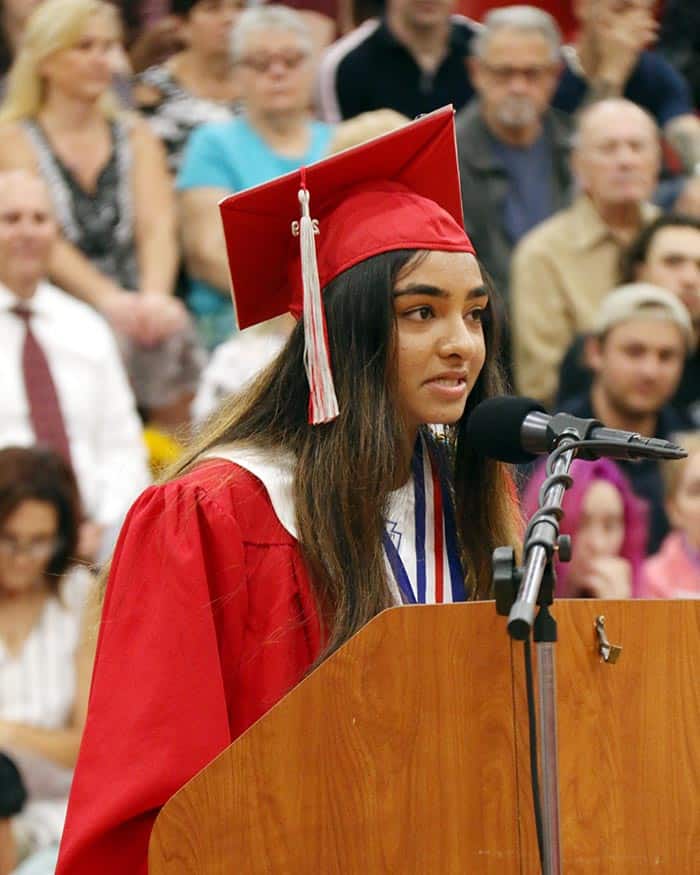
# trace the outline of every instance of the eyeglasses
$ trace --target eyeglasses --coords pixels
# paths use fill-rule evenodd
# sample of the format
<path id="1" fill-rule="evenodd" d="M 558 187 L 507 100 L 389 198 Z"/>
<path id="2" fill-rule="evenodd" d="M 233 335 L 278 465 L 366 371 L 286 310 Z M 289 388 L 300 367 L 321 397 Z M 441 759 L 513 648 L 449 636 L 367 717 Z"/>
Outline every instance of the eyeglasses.
<path id="1" fill-rule="evenodd" d="M 40 560 L 49 558 L 58 550 L 62 543 L 62 539 L 56 537 L 44 538 L 40 537 L 35 539 L 24 542 L 20 541 L 13 536 L 6 534 L 0 534 L 0 554 L 7 557 L 16 558 L 21 555 L 26 555 L 33 559 Z"/>
<path id="2" fill-rule="evenodd" d="M 501 83 L 505 83 L 516 77 L 522 77 L 530 84 L 536 84 L 542 81 L 546 77 L 553 74 L 554 65 L 543 65 L 526 67 L 498 66 L 481 61 L 481 66 L 489 72 L 495 79 Z"/>
<path id="3" fill-rule="evenodd" d="M 296 51 L 294 52 L 282 52 L 277 54 L 263 55 L 254 55 L 249 57 L 245 57 L 240 60 L 241 65 L 248 67 L 258 73 L 263 74 L 268 73 L 275 63 L 278 62 L 288 71 L 296 70 L 308 57 L 308 52 Z"/>

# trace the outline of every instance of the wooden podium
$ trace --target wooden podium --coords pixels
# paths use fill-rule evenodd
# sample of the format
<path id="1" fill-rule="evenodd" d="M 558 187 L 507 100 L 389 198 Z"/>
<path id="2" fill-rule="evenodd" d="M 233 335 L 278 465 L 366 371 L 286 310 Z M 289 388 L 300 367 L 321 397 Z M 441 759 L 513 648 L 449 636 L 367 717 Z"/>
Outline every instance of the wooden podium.
<path id="1" fill-rule="evenodd" d="M 531 800 L 522 644 L 511 642 L 492 601 L 445 606 L 407 606 L 384 611 L 169 800 L 156 821 L 149 849 L 150 875 L 473 875 L 534 875 L 539 869 Z M 560 795 L 564 873 L 650 873 L 700 874 L 700 601 L 557 601 L 552 611 L 558 622 L 557 671 Z M 617 664 L 604 663 L 599 654 L 594 621 L 604 614 L 609 639 L 624 648 Z"/>

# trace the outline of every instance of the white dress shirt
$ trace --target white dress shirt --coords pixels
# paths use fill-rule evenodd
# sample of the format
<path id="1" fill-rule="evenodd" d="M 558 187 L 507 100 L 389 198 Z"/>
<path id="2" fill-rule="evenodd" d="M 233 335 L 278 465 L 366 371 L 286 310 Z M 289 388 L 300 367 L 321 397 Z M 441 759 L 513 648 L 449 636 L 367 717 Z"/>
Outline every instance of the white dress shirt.
<path id="1" fill-rule="evenodd" d="M 131 502 L 151 482 L 146 451 L 135 403 L 113 334 L 104 319 L 88 306 L 47 282 L 41 282 L 32 298 L 25 302 L 32 310 L 31 328 L 46 355 L 56 388 L 69 442 L 72 460 L 86 516 L 105 527 L 108 539 L 115 534 Z M 26 328 L 23 320 L 9 311 L 21 301 L 0 283 L 0 447 L 12 445 L 28 446 L 35 442 L 22 371 L 22 352 Z"/>

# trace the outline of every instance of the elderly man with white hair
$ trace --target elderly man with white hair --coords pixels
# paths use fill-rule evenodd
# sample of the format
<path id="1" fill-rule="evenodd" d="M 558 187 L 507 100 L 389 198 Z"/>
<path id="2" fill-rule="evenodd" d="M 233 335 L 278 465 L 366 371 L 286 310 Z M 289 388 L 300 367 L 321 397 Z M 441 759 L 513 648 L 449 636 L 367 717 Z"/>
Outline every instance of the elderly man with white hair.
<path id="1" fill-rule="evenodd" d="M 262 183 L 320 159 L 326 153 L 332 133 L 331 126 L 310 119 L 309 112 L 313 79 L 312 38 L 304 19 L 292 9 L 271 5 L 248 8 L 241 14 L 232 33 L 232 59 L 238 73 L 244 112 L 230 121 L 202 125 L 190 138 L 177 180 L 179 193 L 180 223 L 187 269 L 192 281 L 187 302 L 195 317 L 202 340 L 210 350 L 226 339 L 235 329 L 230 295 L 227 257 L 217 204 L 226 195 Z"/>
<path id="2" fill-rule="evenodd" d="M 541 9 L 522 5 L 495 9 L 486 16 L 483 27 L 473 41 L 469 67 L 478 98 L 458 113 L 456 124 L 465 225 L 483 263 L 503 293 L 508 292 L 510 259 L 513 248 L 524 234 L 571 202 L 570 144 L 573 125 L 568 116 L 551 109 L 550 101 L 555 88 L 560 67 L 560 35 L 554 19 Z"/>
<path id="3" fill-rule="evenodd" d="M 624 99 L 616 98 L 594 103 L 581 113 L 571 161 L 580 192 L 570 207 L 557 213 L 523 237 L 514 253 L 511 268 L 511 300 L 515 379 L 519 391 L 551 404 L 556 391 L 559 367 L 565 353 L 577 333 L 588 330 L 603 297 L 615 286 L 621 253 L 642 227 L 659 213 L 647 202 L 656 185 L 660 159 L 660 147 L 656 123 L 643 109 Z"/>

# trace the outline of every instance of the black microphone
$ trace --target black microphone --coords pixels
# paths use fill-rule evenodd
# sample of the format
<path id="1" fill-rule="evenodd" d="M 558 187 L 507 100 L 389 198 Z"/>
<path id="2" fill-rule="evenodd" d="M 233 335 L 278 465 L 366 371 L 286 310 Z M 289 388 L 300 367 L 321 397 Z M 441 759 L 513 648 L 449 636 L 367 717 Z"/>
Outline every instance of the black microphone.
<path id="1" fill-rule="evenodd" d="M 606 446 L 586 448 L 577 455 L 584 460 L 605 457 L 619 459 L 678 459 L 686 457 L 687 453 L 683 448 L 665 440 L 644 437 L 637 433 L 603 427 L 601 421 L 576 417 L 566 413 L 548 414 L 539 402 L 525 397 L 501 396 L 485 400 L 476 406 L 469 416 L 466 425 L 466 437 L 471 447 L 484 456 L 515 464 L 530 462 L 539 454 L 548 453 L 557 447 L 563 436 L 569 435 L 577 440 L 600 441 Z"/>

